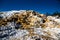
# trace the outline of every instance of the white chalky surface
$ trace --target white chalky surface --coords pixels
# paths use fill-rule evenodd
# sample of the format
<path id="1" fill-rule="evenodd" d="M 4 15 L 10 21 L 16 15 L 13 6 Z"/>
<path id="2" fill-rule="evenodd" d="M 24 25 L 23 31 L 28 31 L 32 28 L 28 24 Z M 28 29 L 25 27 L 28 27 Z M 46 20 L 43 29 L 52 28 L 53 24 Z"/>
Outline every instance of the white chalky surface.
<path id="1" fill-rule="evenodd" d="M 34 33 L 39 35 L 48 36 L 55 39 L 56 40 L 60 40 L 60 28 L 57 28 L 57 26 L 53 27 L 55 28 L 50 28 L 50 27 L 53 23 L 55 25 L 57 23 L 60 24 L 60 18 L 57 18 L 54 16 L 55 17 L 51 16 L 47 16 L 47 20 L 48 19 L 52 21 L 48 22 L 45 23 L 46 27 L 45 29 L 43 28 L 41 28 L 41 26 L 39 28 L 35 28 L 34 26 Z M 17 33 L 12 36 L 9 36 L 9 39 L 5 38 L 0 38 L 0 40 L 35 40 L 33 39 L 29 36 L 26 36 L 29 34 L 28 30 L 24 30 L 18 29 L 17 31 L 14 27 L 14 22 L 9 23 L 8 21 L 8 25 L 5 26 L 9 26 L 13 28 L 15 30 L 13 31 Z M 13 14 L 18 12 L 19 13 L 25 13 L 27 11 L 25 10 L 22 10 L 18 11 L 12 11 L 4 12 L 4 14 L 0 15 L 4 17 L 3 18 L 7 17 L 11 17 Z M 43 22 L 43 19 L 36 16 L 33 16 L 34 18 L 38 18 L 36 20 L 38 19 L 38 22 L 39 20 L 41 25 Z M 3 34 L 7 33 L 7 31 L 3 31 Z M 1 28 L 1 29 L 5 29 L 3 28 L 5 27 Z M 12 31 L 10 34 L 13 33 Z M 43 40 L 43 38 L 40 39 Z M 35 22 L 37 21 L 32 21 Z M 31 14 L 30 16 L 32 16 Z M 56 23 L 54 23 L 55 21 Z M 1 31 L 0 33 L 1 35 Z"/>

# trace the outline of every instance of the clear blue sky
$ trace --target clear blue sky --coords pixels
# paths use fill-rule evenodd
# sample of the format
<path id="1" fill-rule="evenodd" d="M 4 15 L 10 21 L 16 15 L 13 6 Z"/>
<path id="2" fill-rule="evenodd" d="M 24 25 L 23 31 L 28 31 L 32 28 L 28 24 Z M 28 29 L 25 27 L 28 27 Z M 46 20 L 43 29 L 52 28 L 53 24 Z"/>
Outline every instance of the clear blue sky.
<path id="1" fill-rule="evenodd" d="M 60 13 L 60 0 L 0 0 L 0 11 L 4 11 L 17 10 L 34 10 L 38 12 L 45 13 L 47 12 L 52 13 L 56 11 L 59 11 Z"/>

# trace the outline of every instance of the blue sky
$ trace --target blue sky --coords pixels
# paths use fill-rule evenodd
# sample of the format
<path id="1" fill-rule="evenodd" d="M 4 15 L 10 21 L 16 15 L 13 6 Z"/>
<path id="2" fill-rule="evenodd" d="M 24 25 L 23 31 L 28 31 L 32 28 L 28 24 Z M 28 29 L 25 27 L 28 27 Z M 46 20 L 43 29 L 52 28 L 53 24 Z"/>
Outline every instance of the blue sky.
<path id="1" fill-rule="evenodd" d="M 47 13 L 45 12 L 52 13 L 56 11 L 59 11 L 60 13 L 60 0 L 0 0 L 0 11 L 4 11 L 17 10 L 34 10 L 41 13 Z"/>

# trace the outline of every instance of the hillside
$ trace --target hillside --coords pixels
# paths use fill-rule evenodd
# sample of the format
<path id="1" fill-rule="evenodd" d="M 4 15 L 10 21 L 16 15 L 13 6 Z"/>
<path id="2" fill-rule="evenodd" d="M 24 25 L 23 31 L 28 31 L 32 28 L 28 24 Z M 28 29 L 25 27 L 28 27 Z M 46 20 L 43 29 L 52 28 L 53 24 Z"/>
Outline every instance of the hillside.
<path id="1" fill-rule="evenodd" d="M 12 11 L 0 12 L 0 40 L 60 40 L 60 17 L 58 15 L 56 16 L 57 15 L 53 16 L 47 16 L 45 15 L 32 10 L 20 10 L 18 11 Z"/>

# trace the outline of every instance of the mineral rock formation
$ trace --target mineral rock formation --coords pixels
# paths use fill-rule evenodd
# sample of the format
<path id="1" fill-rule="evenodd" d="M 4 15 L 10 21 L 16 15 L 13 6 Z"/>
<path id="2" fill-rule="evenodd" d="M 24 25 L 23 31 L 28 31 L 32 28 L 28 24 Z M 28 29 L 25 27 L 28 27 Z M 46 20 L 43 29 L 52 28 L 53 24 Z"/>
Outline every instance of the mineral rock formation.
<path id="1" fill-rule="evenodd" d="M 19 11 L 12 11 L 4 12 L 0 12 L 0 40 L 60 40 L 60 18 L 59 18 L 56 16 L 47 16 L 43 14 L 41 14 L 32 10 L 21 10 Z"/>

